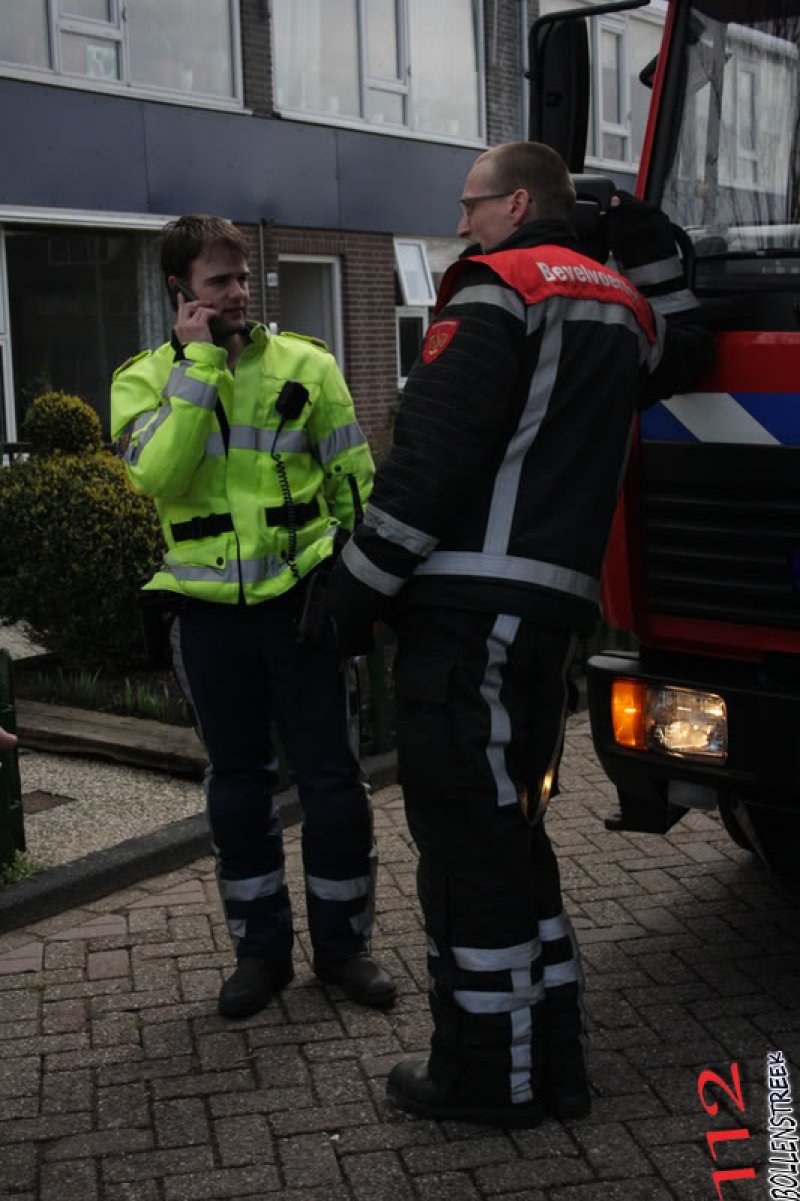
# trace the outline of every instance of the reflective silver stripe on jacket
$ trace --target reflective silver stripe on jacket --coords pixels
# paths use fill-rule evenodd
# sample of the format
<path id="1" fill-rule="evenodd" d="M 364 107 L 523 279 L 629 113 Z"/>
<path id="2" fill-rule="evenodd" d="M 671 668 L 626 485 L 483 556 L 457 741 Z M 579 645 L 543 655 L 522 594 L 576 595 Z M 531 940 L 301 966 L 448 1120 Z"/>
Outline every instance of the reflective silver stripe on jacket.
<path id="1" fill-rule="evenodd" d="M 558 372 L 562 343 L 562 328 L 560 306 L 548 316 L 543 336 L 537 365 L 530 382 L 526 404 L 515 432 L 508 444 L 505 455 L 495 478 L 483 547 L 484 552 L 499 555 L 505 554 L 508 548 L 523 466 L 527 454 L 538 433 L 548 409 Z"/>
<path id="2" fill-rule="evenodd" d="M 183 564 L 175 561 L 168 553 L 163 570 L 169 571 L 177 580 L 185 582 L 239 583 L 239 565 L 236 559 L 231 559 L 222 567 Z M 273 578 L 288 569 L 285 561 L 276 556 L 271 556 L 241 561 L 241 576 L 243 584 L 254 584 Z"/>
<path id="3" fill-rule="evenodd" d="M 477 972 L 492 972 L 527 968 L 542 953 L 539 938 L 524 943 L 498 948 L 486 948 L 452 947 L 452 952 L 457 966 L 462 969 Z M 433 950 L 434 955 L 439 953 Z"/>
<path id="4" fill-rule="evenodd" d="M 367 896 L 371 889 L 372 879 L 371 875 L 342 880 L 333 880 L 310 875 L 306 875 L 306 886 L 311 894 L 321 900 L 328 901 L 350 901 Z"/>
<path id="5" fill-rule="evenodd" d="M 435 537 L 413 527 L 378 509 L 373 504 L 368 504 L 364 520 L 365 525 L 373 529 L 381 537 L 421 557 L 428 556 L 440 541 Z"/>
<path id="6" fill-rule="evenodd" d="M 671 279 L 683 279 L 683 270 L 679 257 L 675 255 L 668 258 L 652 262 L 628 269 L 623 270 L 624 276 L 638 287 L 661 284 Z"/>
<path id="7" fill-rule="evenodd" d="M 454 552 L 434 551 L 432 555 L 415 569 L 414 575 L 422 576 L 435 575 L 463 576 L 526 583 L 550 588 L 595 602 L 599 599 L 599 580 L 584 573 L 546 562 L 513 556 L 475 552 Z M 344 550 L 345 555 L 352 542 Z"/>
<path id="8" fill-rule="evenodd" d="M 307 452 L 310 448 L 310 440 L 305 429 L 281 431 L 277 436 L 275 430 L 244 425 L 231 425 L 229 447 L 233 449 L 249 450 L 270 453 L 274 448 L 276 452 Z"/>
<path id="9" fill-rule="evenodd" d="M 345 565 L 352 574 L 369 588 L 388 596 L 394 596 L 406 582 L 403 578 L 384 571 L 372 563 L 370 559 L 362 552 L 353 539 L 349 539 L 342 552 L 341 558 Z"/>
<path id="10" fill-rule="evenodd" d="M 231 879 L 220 876 L 219 881 L 220 891 L 224 900 L 233 900 L 243 902 L 251 902 L 260 897 L 275 895 L 285 886 L 284 868 L 280 869 L 262 876 L 253 877 L 242 879 Z"/>
<path id="11" fill-rule="evenodd" d="M 357 421 L 354 421 L 335 430 L 315 446 L 314 452 L 319 462 L 324 465 L 346 450 L 352 448 L 360 446 L 365 443 L 366 439 Z"/>
<path id="12" fill-rule="evenodd" d="M 138 417 L 126 427 L 123 433 L 130 431 L 132 435 L 131 440 L 124 455 L 124 461 L 130 465 L 135 466 L 143 449 L 161 426 L 169 417 L 172 413 L 172 406 L 167 402 L 154 413 L 150 411 Z M 134 443 L 133 434 L 142 431 Z"/>
<path id="13" fill-rule="evenodd" d="M 489 304 L 503 309 L 521 321 L 525 322 L 525 304 L 517 293 L 500 285 L 484 284 L 463 287 L 455 293 L 447 302 L 447 308 L 458 305 L 473 304 Z"/>
<path id="14" fill-rule="evenodd" d="M 187 374 L 188 370 L 197 365 L 188 360 L 183 360 L 174 365 L 162 394 L 166 399 L 178 398 L 208 410 L 213 410 L 216 404 L 217 396 L 217 390 L 215 386 L 196 379 Z"/>
<path id="15" fill-rule="evenodd" d="M 664 315 L 668 315 L 677 312 L 699 309 L 699 303 L 693 292 L 687 288 L 661 295 L 648 298 L 653 309 Z"/>

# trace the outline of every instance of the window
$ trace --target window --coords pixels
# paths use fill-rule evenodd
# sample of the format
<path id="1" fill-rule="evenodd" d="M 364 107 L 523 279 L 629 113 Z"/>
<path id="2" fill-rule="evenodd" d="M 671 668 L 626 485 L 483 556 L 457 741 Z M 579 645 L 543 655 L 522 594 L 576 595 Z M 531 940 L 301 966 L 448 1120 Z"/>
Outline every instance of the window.
<path id="1" fill-rule="evenodd" d="M 406 306 L 429 306 L 435 302 L 435 294 L 425 246 L 422 241 L 414 240 L 395 239 L 394 246 L 396 267 L 403 301 Z"/>
<path id="2" fill-rule="evenodd" d="M 10 350 L 8 342 L 7 308 L 5 292 L 5 248 L 2 228 L 0 230 L 0 443 L 15 440 L 16 425 L 11 401 L 10 370 Z"/>
<path id="3" fill-rule="evenodd" d="M 6 368 L 7 417 L 11 416 L 13 392 L 18 426 L 28 402 L 40 392 L 60 388 L 84 398 L 98 411 L 104 431 L 108 431 L 109 382 L 114 369 L 144 347 L 158 345 L 168 337 L 172 319 L 158 265 L 154 235 L 92 228 L 13 226 L 5 230 L 10 327 L 9 331 L 13 357 L 13 389 L 10 369 Z"/>
<path id="4" fill-rule="evenodd" d="M 652 92 L 639 81 L 639 73 L 657 54 L 660 47 L 665 7 L 656 2 L 651 13 L 604 15 L 591 19 L 588 32 L 591 67 L 591 82 L 587 158 L 597 163 L 632 169 L 638 167 Z M 543 0 L 541 11 L 545 14 L 576 8 L 574 0 Z M 591 6 L 587 4 L 587 16 Z"/>
<path id="5" fill-rule="evenodd" d="M 397 325 L 397 350 L 399 385 L 403 386 L 410 372 L 421 352 L 429 319 L 428 309 L 420 306 L 401 306 L 396 309 Z"/>
<path id="6" fill-rule="evenodd" d="M 276 103 L 283 114 L 312 115 L 341 123 L 364 123 L 389 130 L 473 142 L 482 137 L 481 58 L 482 0 L 439 0 L 433 5 L 424 0 L 272 0 Z"/>
<path id="7" fill-rule="evenodd" d="M 282 329 L 316 337 L 324 341 L 342 369 L 344 368 L 341 301 L 340 266 L 338 258 L 331 256 L 280 255 L 279 260 L 279 287 L 282 322 Z"/>
<path id="8" fill-rule="evenodd" d="M 94 0 L 4 0 L 0 27 L 0 70 L 54 75 L 66 81 L 109 90 L 130 89 L 215 103 L 238 102 L 241 94 L 239 58 L 238 4 L 233 0 Z"/>

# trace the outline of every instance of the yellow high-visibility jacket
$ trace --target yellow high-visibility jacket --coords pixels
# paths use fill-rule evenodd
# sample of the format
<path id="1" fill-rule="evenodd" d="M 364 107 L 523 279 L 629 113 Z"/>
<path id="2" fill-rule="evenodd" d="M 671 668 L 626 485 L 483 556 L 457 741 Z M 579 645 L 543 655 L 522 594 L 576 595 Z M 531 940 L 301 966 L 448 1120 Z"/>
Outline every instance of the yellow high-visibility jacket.
<path id="1" fill-rule="evenodd" d="M 132 358 L 114 372 L 111 396 L 111 428 L 135 488 L 155 498 L 168 548 L 163 564 L 146 587 L 219 603 L 258 603 L 284 593 L 332 553 L 336 528 L 352 530 L 371 489 L 375 469 L 369 448 L 355 417 L 352 400 L 335 360 L 320 342 L 294 334 L 270 335 L 262 324 L 249 326 L 249 341 L 231 374 L 224 347 L 196 341 L 183 347 L 181 359 L 170 342 Z M 275 405 L 286 381 L 296 381 L 307 389 L 308 399 L 298 416 L 282 419 Z"/>

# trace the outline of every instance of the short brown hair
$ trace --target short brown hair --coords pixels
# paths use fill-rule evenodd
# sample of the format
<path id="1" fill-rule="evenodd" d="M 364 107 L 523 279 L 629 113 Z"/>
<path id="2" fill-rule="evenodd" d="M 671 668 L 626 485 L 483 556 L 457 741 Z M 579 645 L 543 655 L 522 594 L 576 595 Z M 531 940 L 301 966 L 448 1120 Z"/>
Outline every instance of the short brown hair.
<path id="1" fill-rule="evenodd" d="M 222 245 L 242 256 L 246 261 L 249 257 L 249 246 L 245 235 L 226 219 L 205 214 L 189 214 L 167 224 L 161 232 L 160 264 L 165 279 L 172 275 L 185 279 L 194 260 L 207 249 L 216 245 Z"/>
<path id="2" fill-rule="evenodd" d="M 536 203 L 538 215 L 543 218 L 568 218 L 575 203 L 575 189 L 566 164 L 559 154 L 547 145 L 536 142 L 513 142 L 502 144 L 487 151 L 480 158 L 490 162 L 497 191 L 512 191 L 518 188 L 524 189 Z"/>

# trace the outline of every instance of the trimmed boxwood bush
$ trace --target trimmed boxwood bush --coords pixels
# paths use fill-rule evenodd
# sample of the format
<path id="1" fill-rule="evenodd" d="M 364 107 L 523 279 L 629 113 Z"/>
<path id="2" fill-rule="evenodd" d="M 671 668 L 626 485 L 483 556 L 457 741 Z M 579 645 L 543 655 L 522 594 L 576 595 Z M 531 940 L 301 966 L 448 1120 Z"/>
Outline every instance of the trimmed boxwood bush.
<path id="1" fill-rule="evenodd" d="M 96 411 L 88 404 L 79 398 L 60 391 L 52 391 L 43 394 L 35 399 L 28 408 L 23 423 L 23 437 L 37 453 L 51 453 L 57 451 L 75 454 L 89 453 L 99 451 L 102 445 L 101 426 Z"/>
<path id="2" fill-rule="evenodd" d="M 143 655 L 137 593 L 163 555 L 163 539 L 153 501 L 133 491 L 122 464 L 100 446 L 100 426 L 94 411 L 77 398 L 50 392 L 32 403 L 23 430 L 36 449 L 29 459 L 0 470 L 0 618 L 5 622 L 23 621 L 40 644 L 57 654 L 64 666 L 124 668 L 139 664 Z"/>

